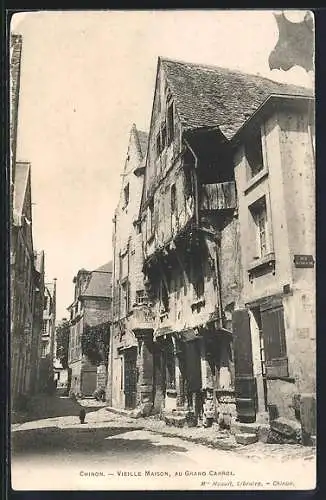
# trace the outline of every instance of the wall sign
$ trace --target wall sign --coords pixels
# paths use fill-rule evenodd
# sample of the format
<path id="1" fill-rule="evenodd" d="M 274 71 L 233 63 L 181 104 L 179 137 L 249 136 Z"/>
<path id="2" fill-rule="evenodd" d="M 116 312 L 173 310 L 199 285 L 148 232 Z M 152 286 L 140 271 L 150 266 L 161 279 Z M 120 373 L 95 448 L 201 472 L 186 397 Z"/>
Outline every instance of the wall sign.
<path id="1" fill-rule="evenodd" d="M 314 266 L 314 260 L 312 255 L 294 255 L 294 263 L 295 267 L 300 268 L 313 268 Z"/>

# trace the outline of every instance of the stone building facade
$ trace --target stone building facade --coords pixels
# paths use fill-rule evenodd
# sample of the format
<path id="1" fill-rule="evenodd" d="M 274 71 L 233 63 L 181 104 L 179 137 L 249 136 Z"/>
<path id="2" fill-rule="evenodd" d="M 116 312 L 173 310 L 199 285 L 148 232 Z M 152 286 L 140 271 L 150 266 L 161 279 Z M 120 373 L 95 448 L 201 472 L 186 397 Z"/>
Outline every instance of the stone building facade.
<path id="1" fill-rule="evenodd" d="M 142 194 L 147 144 L 147 133 L 138 130 L 134 124 L 131 129 L 125 164 L 123 170 L 119 203 L 115 211 L 113 235 L 113 317 L 111 343 L 109 363 L 107 401 L 115 407 L 133 409 L 138 405 L 152 400 L 153 382 L 151 361 L 152 357 L 152 339 L 153 327 L 152 316 L 144 284 L 144 276 L 142 272 L 143 260 L 142 235 L 139 220 L 140 203 Z"/>
<path id="2" fill-rule="evenodd" d="M 13 190 L 13 185 L 15 174 L 17 143 L 18 115 L 20 88 L 20 84 L 21 64 L 23 40 L 21 35 L 12 33 L 10 39 L 10 162 L 11 184 L 11 193 Z"/>
<path id="3" fill-rule="evenodd" d="M 241 221 L 238 216 L 237 181 L 234 176 L 232 139 L 237 132 L 271 94 L 301 94 L 303 90 L 258 77 L 211 66 L 198 65 L 159 58 L 151 121 L 140 217 L 144 254 L 144 269 L 148 294 L 153 305 L 154 322 L 153 345 L 153 404 L 156 411 L 192 410 L 197 416 L 201 415 L 203 401 L 208 394 L 213 394 L 217 417 L 224 419 L 223 414 L 234 415 L 242 395 L 236 398 L 238 387 L 232 331 L 240 304 L 244 280 L 241 243 L 238 238 Z"/>
<path id="4" fill-rule="evenodd" d="M 45 294 L 45 257 L 44 250 L 40 252 L 34 252 L 34 268 L 33 272 L 34 290 L 34 302 L 33 323 L 32 350 L 31 363 L 32 367 L 31 390 L 32 393 L 39 392 L 42 388 L 43 383 L 41 369 L 41 341 L 43 329 L 43 317 Z"/>
<path id="5" fill-rule="evenodd" d="M 10 260 L 11 300 L 11 393 L 13 404 L 19 395 L 25 395 L 36 390 L 36 380 L 39 363 L 39 346 L 41 327 L 39 318 L 42 301 L 42 283 L 44 279 L 44 264 L 37 266 L 33 247 L 32 226 L 31 188 L 31 165 L 27 162 L 16 162 L 12 214 Z"/>
<path id="6" fill-rule="evenodd" d="M 41 348 L 40 371 L 40 380 L 42 385 L 42 389 L 45 390 L 51 389 L 54 380 L 55 338 L 56 312 L 56 281 L 55 279 L 51 282 L 45 283 L 44 288 L 43 320 L 42 323 Z"/>
<path id="7" fill-rule="evenodd" d="M 316 386 L 315 264 L 315 208 L 314 101 L 312 97 L 293 95 L 271 95 L 246 122 L 233 138 L 232 143 L 235 161 L 235 176 L 238 194 L 238 214 L 241 251 L 242 282 L 234 328 L 234 349 L 238 349 L 238 412 L 241 419 L 263 420 L 267 412 L 270 420 L 282 417 L 291 420 L 300 419 L 306 434 L 315 434 L 314 410 Z"/>
<path id="8" fill-rule="evenodd" d="M 82 345 L 82 339 L 83 335 L 87 329 L 104 324 L 110 335 L 110 324 L 112 316 L 112 264 L 110 262 L 93 271 L 89 271 L 82 269 L 78 271 L 77 275 L 74 279 L 75 289 L 74 300 L 68 309 L 70 313 L 70 335 L 69 340 L 68 363 L 71 373 L 71 391 L 76 394 L 87 396 L 92 395 L 99 385 L 104 389 L 106 385 L 106 370 L 91 362 L 83 352 Z M 103 371 L 105 376 L 103 381 Z"/>
<path id="9" fill-rule="evenodd" d="M 31 163 L 17 161 L 17 139 L 21 65 L 23 42 L 22 36 L 18 34 L 11 34 L 10 41 L 10 321 L 11 383 L 11 403 L 14 408 L 20 396 L 24 396 L 36 392 L 40 387 L 40 341 L 42 325 L 44 281 L 44 252 L 36 253 L 33 246 L 32 219 Z"/>

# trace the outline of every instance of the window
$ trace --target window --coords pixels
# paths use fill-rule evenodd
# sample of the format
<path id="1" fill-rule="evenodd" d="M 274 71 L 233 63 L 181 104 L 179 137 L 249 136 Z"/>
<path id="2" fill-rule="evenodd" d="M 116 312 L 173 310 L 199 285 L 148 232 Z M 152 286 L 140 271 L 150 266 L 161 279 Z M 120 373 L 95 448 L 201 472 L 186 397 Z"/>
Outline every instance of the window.
<path id="1" fill-rule="evenodd" d="M 154 231 L 154 200 L 152 199 L 149 205 L 148 210 L 148 222 L 149 234 L 149 238 L 151 237 Z"/>
<path id="2" fill-rule="evenodd" d="M 162 281 L 160 285 L 160 311 L 161 313 L 165 313 L 169 311 L 169 292 L 165 283 Z"/>
<path id="3" fill-rule="evenodd" d="M 47 335 L 48 334 L 47 329 L 47 321 L 45 320 L 43 320 L 42 327 L 42 333 L 43 335 Z"/>
<path id="4" fill-rule="evenodd" d="M 248 163 L 249 169 L 249 178 L 253 177 L 259 173 L 264 168 L 263 162 L 262 143 L 261 130 L 257 130 L 250 139 L 250 141 L 246 144 L 245 149 L 246 158 Z"/>
<path id="5" fill-rule="evenodd" d="M 41 356 L 42 358 L 46 357 L 47 351 L 47 344 L 45 343 L 42 344 Z"/>
<path id="6" fill-rule="evenodd" d="M 171 211 L 173 214 L 176 210 L 176 187 L 174 183 L 171 187 Z"/>
<path id="7" fill-rule="evenodd" d="M 256 238 L 256 253 L 255 258 L 261 258 L 265 256 L 269 252 L 268 237 L 267 215 L 266 204 L 266 200 L 264 196 L 252 205 L 251 204 L 250 210 L 255 224 Z"/>
<path id="8" fill-rule="evenodd" d="M 161 150 L 163 151 L 166 145 L 167 133 L 166 129 L 166 125 L 167 124 L 163 123 L 161 129 Z"/>
<path id="9" fill-rule="evenodd" d="M 128 281 L 125 281 L 121 286 L 121 313 L 122 317 L 123 317 L 127 316 L 129 309 L 129 285 Z"/>
<path id="10" fill-rule="evenodd" d="M 262 363 L 265 365 L 264 371 L 267 378 L 288 377 L 288 366 L 285 331 L 283 306 L 281 300 L 260 304 L 260 325 L 262 333 L 263 347 Z"/>
<path id="11" fill-rule="evenodd" d="M 128 206 L 129 202 L 129 182 L 124 188 L 124 208 L 126 208 Z"/>
<path id="12" fill-rule="evenodd" d="M 173 102 L 171 102 L 168 104 L 167 111 L 167 137 L 168 145 L 171 143 L 174 137 L 174 115 Z"/>
<path id="13" fill-rule="evenodd" d="M 156 152 L 158 158 L 166 146 L 167 139 L 167 135 L 166 124 L 164 123 L 162 123 L 158 132 L 156 139 Z"/>
<path id="14" fill-rule="evenodd" d="M 146 290 L 137 290 L 136 293 L 136 304 L 140 305 L 143 304 L 147 303 L 147 297 L 145 291 Z"/>
<path id="15" fill-rule="evenodd" d="M 127 277 L 128 275 L 128 264 L 129 266 L 128 260 L 129 254 L 128 256 L 128 251 L 126 251 L 121 255 L 120 256 L 120 279 L 123 279 Z"/>
<path id="16" fill-rule="evenodd" d="M 156 153 L 157 157 L 159 157 L 161 153 L 162 148 L 161 147 L 161 136 L 160 131 L 159 131 L 156 138 Z"/>
<path id="17" fill-rule="evenodd" d="M 48 306 L 48 298 L 46 295 L 44 298 L 44 310 L 46 310 Z"/>

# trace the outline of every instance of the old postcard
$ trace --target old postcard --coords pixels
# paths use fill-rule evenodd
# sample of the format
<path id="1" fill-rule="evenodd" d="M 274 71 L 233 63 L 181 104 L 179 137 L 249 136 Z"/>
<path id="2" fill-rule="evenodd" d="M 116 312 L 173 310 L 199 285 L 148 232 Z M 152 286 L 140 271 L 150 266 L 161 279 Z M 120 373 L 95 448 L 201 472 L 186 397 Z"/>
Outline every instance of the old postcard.
<path id="1" fill-rule="evenodd" d="M 11 324 L 11 480 L 13 490 L 313 490 L 316 483 L 315 179 L 314 16 L 311 11 L 222 11 L 24 11 L 12 17 L 10 42 Z"/>

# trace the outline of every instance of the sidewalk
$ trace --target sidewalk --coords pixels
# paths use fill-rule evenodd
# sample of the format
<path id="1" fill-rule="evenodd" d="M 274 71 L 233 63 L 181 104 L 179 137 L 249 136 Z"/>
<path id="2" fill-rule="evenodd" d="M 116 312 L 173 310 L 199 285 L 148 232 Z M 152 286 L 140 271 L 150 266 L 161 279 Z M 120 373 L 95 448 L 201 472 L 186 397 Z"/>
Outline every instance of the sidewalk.
<path id="1" fill-rule="evenodd" d="M 197 427 L 170 427 L 156 416 L 132 418 L 130 411 L 121 409 L 122 410 L 106 406 L 105 410 L 111 414 L 120 415 L 130 423 L 135 422 L 140 425 L 146 430 L 164 436 L 177 437 L 183 440 L 205 445 L 211 448 L 215 448 L 225 450 L 232 450 L 241 455 L 246 456 L 258 461 L 262 459 L 274 457 L 280 461 L 285 461 L 293 459 L 303 459 L 307 460 L 314 459 L 316 454 L 316 449 L 312 447 L 305 447 L 298 444 L 267 444 L 259 442 L 246 446 L 236 443 L 235 438 L 229 431 L 223 431 L 219 430 L 218 425 L 214 423 L 211 428 Z"/>

